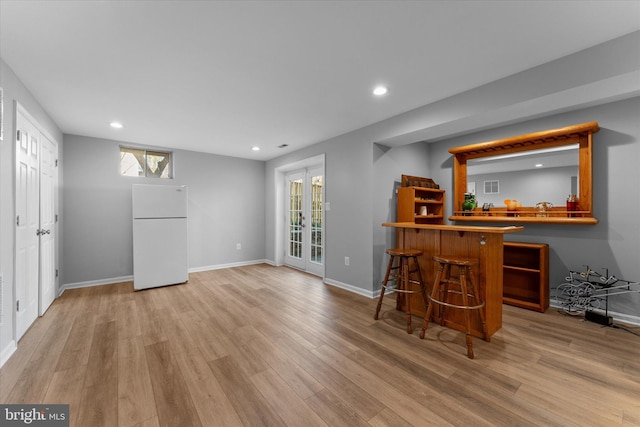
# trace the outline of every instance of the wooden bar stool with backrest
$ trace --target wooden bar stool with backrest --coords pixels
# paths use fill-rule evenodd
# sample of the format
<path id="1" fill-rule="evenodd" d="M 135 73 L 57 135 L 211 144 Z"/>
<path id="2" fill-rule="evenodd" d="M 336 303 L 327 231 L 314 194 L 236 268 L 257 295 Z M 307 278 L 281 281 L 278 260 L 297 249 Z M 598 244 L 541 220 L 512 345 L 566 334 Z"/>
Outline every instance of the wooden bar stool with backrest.
<path id="1" fill-rule="evenodd" d="M 396 286 L 395 290 L 398 294 L 396 301 L 396 309 L 400 311 L 403 301 L 406 305 L 407 325 L 407 333 L 411 334 L 413 332 L 411 318 L 411 294 L 419 292 L 422 294 L 426 306 L 428 302 L 426 290 L 421 274 L 418 258 L 424 252 L 414 249 L 397 249 L 387 249 L 386 252 L 389 256 L 389 260 L 378 301 L 374 319 L 377 320 L 378 318 L 385 292 L 387 288 L 389 279 L 394 280 Z M 414 283 L 419 285 L 419 290 L 412 290 L 409 283 Z M 411 274 L 415 274 L 415 279 L 411 279 Z M 395 263 L 397 257 L 399 263 Z M 413 268 L 411 268 L 411 261 L 412 260 Z"/>
<path id="2" fill-rule="evenodd" d="M 447 308 L 460 309 L 464 311 L 466 334 L 467 356 L 472 359 L 474 358 L 472 343 L 470 310 L 478 310 L 480 317 L 482 330 L 485 341 L 490 341 L 485 320 L 484 306 L 485 302 L 481 300 L 477 286 L 473 277 L 471 265 L 476 264 L 477 260 L 465 258 L 441 256 L 434 256 L 433 260 L 438 263 L 438 267 L 428 305 L 420 336 L 423 340 L 434 308 L 434 304 L 438 305 L 440 322 L 444 326 L 445 313 Z M 453 294 L 460 294 L 462 304 L 450 302 L 449 296 Z M 451 278 L 451 266 L 458 267 L 458 278 Z"/>

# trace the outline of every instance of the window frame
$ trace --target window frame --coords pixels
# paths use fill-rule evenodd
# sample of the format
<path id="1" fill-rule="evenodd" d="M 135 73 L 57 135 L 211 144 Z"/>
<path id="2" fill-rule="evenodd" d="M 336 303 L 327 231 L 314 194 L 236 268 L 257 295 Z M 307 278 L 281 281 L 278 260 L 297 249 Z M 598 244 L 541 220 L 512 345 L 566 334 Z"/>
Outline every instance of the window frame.
<path id="1" fill-rule="evenodd" d="M 174 179 L 175 175 L 175 170 L 174 166 L 175 156 L 172 150 L 150 147 L 144 147 L 132 145 L 119 145 L 119 153 L 120 157 L 119 164 L 119 175 L 123 177 L 159 179 Z M 142 152 L 143 163 L 144 165 L 142 175 L 131 175 L 123 174 L 122 167 L 123 153 L 127 152 L 131 153 L 136 152 Z M 147 155 L 166 155 L 169 159 L 168 169 L 166 177 L 154 175 L 148 171 L 148 162 Z"/>

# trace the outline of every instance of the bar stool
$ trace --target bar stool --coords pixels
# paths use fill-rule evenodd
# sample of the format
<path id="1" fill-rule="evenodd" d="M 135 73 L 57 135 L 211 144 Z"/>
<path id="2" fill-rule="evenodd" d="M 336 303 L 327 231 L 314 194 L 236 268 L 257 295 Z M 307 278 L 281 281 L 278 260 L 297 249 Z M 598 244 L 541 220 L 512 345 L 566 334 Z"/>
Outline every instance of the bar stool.
<path id="1" fill-rule="evenodd" d="M 388 266 L 382 283 L 381 292 L 378 301 L 374 319 L 378 321 L 378 318 L 387 285 L 390 278 L 395 281 L 396 287 L 395 291 L 399 294 L 396 300 L 396 309 L 400 310 L 402 305 L 402 301 L 406 299 L 407 333 L 411 334 L 413 332 L 411 318 L 411 300 L 410 295 L 419 292 L 422 294 L 426 306 L 428 302 L 426 290 L 421 274 L 420 267 L 418 263 L 418 256 L 422 256 L 423 252 L 415 249 L 397 249 L 387 249 L 386 252 L 389 256 Z M 420 290 L 411 290 L 409 283 L 419 284 Z M 413 269 L 410 268 L 410 260 L 413 260 Z M 416 279 L 411 279 L 410 274 L 415 274 Z M 399 261 L 396 266 L 395 262 L 396 257 Z"/>
<path id="2" fill-rule="evenodd" d="M 473 259 L 441 256 L 434 256 L 433 260 L 438 263 L 438 267 L 435 278 L 434 285 L 429 301 L 420 336 L 423 339 L 436 303 L 440 309 L 439 313 L 440 323 L 444 326 L 444 316 L 447 308 L 462 309 L 464 313 L 466 332 L 467 355 L 470 359 L 474 359 L 471 330 L 470 310 L 478 310 L 480 317 L 482 330 L 485 341 L 490 341 L 485 320 L 485 314 L 483 309 L 485 302 L 481 300 L 470 266 L 478 261 Z M 459 304 L 449 302 L 449 294 L 459 294 L 463 303 Z M 459 278 L 451 278 L 451 266 L 458 267 Z"/>

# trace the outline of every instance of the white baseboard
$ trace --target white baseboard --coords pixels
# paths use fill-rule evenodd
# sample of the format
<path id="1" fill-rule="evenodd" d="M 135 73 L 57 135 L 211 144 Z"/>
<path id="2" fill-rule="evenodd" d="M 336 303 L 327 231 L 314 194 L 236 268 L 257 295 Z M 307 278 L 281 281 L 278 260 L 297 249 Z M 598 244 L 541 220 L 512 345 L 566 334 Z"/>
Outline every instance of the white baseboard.
<path id="1" fill-rule="evenodd" d="M 379 298 L 380 290 L 374 291 L 370 291 L 328 278 L 323 279 L 323 283 L 358 294 L 359 295 L 367 297 L 372 299 Z M 392 289 L 388 289 L 385 293 L 386 294 L 394 292 Z"/>
<path id="2" fill-rule="evenodd" d="M 11 340 L 8 344 L 0 353 L 0 368 L 1 368 L 17 349 L 17 345 L 15 340 Z"/>
<path id="3" fill-rule="evenodd" d="M 124 276 L 112 278 L 65 284 L 61 287 L 58 293 L 59 297 L 65 290 L 70 289 L 80 288 L 104 285 L 133 281 L 133 275 L 128 276 Z M 267 260 L 254 260 L 250 261 L 215 265 L 191 268 L 187 271 L 191 273 L 227 268 L 252 265 L 264 263 L 272 265 L 274 264 Z"/>
<path id="4" fill-rule="evenodd" d="M 133 276 L 122 276 L 120 277 L 104 279 L 73 283 L 65 284 L 59 289 L 58 296 L 61 296 L 65 290 L 70 289 L 89 287 L 96 286 L 112 284 L 125 282 L 133 280 Z"/>
<path id="5" fill-rule="evenodd" d="M 618 321 L 633 325 L 640 326 L 640 317 L 627 314 L 623 313 L 620 313 L 610 310 L 606 313 L 614 319 L 614 321 Z M 562 307 L 556 300 L 550 299 L 550 307 L 558 309 L 562 309 Z M 600 314 L 605 314 L 604 310 L 597 309 L 592 311 L 594 311 Z"/>
<path id="6" fill-rule="evenodd" d="M 228 268 L 244 266 L 259 264 L 265 264 L 274 265 L 271 261 L 264 259 L 260 260 L 256 260 L 240 262 L 223 264 L 214 265 L 191 268 L 190 267 L 189 272 L 191 273 L 207 271 Z"/>
<path id="7" fill-rule="evenodd" d="M 111 284 L 124 282 L 133 280 L 133 276 L 124 276 L 114 278 L 90 281 L 66 284 L 61 287 L 58 294 L 59 297 L 66 289 L 70 289 Z M 197 267 L 189 269 L 190 273 L 200 272 L 228 268 L 252 265 L 264 263 L 273 266 L 278 266 L 271 260 L 264 259 L 257 260 Z M 324 278 L 323 283 L 342 289 L 373 299 L 379 297 L 380 290 L 370 291 L 345 283 L 328 278 Z M 640 317 L 627 314 L 610 311 L 607 313 L 616 320 L 626 323 L 640 326 Z M 550 302 L 550 306 L 554 308 L 562 308 L 553 298 Z M 394 289 L 390 288 L 385 293 L 392 293 Z M 602 310 L 598 311 L 603 313 Z"/>

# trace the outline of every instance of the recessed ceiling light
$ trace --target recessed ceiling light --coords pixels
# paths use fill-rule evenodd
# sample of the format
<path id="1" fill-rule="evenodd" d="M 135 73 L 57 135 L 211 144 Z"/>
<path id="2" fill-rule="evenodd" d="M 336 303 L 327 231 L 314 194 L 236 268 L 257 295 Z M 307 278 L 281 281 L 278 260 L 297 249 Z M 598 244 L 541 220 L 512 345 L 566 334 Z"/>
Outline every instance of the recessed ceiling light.
<path id="1" fill-rule="evenodd" d="M 119 122 L 114 121 L 109 123 L 109 125 L 113 128 L 119 129 L 123 128 L 123 125 Z"/>
<path id="2" fill-rule="evenodd" d="M 377 96 L 381 96 L 386 94 L 388 93 L 388 89 L 386 86 L 378 85 L 380 86 L 376 86 L 373 90 L 373 94 Z"/>
<path id="3" fill-rule="evenodd" d="M 254 146 L 250 148 L 252 149 L 250 150 L 256 151 L 260 151 L 260 147 L 256 146 Z"/>
<path id="4" fill-rule="evenodd" d="M 536 164 L 535 167 L 538 168 L 542 167 L 544 165 L 540 163 L 538 164 Z"/>

